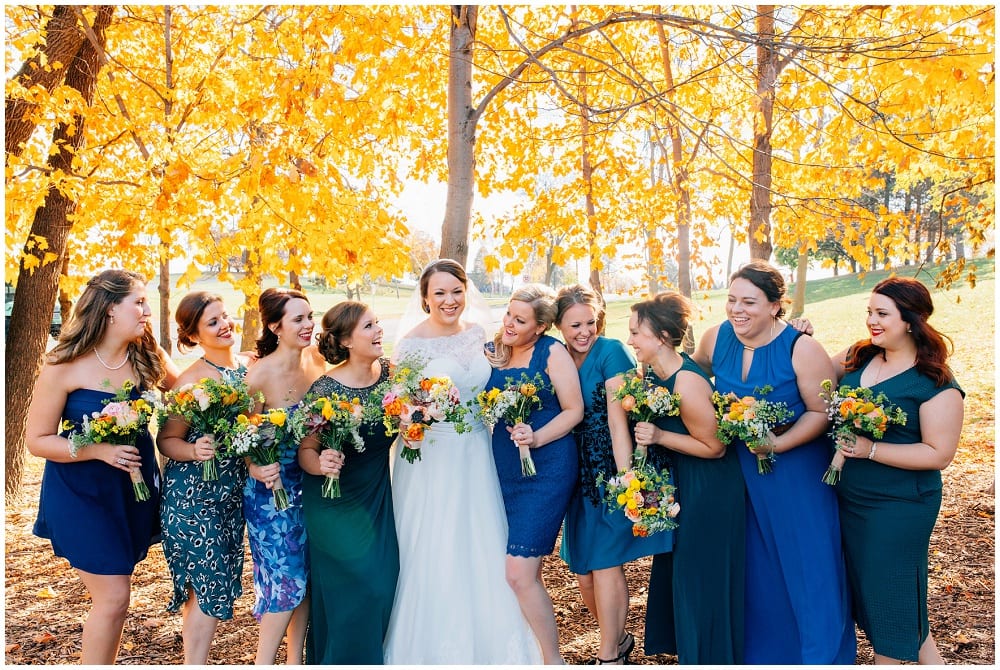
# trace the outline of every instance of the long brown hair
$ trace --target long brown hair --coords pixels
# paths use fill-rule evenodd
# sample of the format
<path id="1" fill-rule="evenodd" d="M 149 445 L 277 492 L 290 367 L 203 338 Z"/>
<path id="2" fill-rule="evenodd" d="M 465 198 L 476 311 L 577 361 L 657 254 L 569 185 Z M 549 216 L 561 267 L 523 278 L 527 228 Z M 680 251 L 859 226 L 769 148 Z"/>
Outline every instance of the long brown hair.
<path id="1" fill-rule="evenodd" d="M 75 305 L 69 321 L 63 325 L 56 345 L 45 358 L 50 365 L 70 362 L 94 350 L 106 334 L 109 308 L 121 303 L 135 288 L 146 284 L 146 278 L 135 272 L 118 269 L 110 269 L 102 272 L 89 280 L 81 296 Z M 143 334 L 127 345 L 127 355 L 131 362 L 141 388 L 153 389 L 167 376 L 152 329 L 151 323 L 147 321 Z"/>
<path id="2" fill-rule="evenodd" d="M 305 294 L 300 291 L 293 289 L 272 287 L 265 290 L 260 296 L 258 302 L 258 308 L 261 316 L 262 326 L 262 336 L 256 340 L 256 349 L 259 357 L 263 357 L 276 350 L 278 343 L 278 337 L 268 326 L 281 321 L 285 313 L 285 307 L 288 301 L 294 298 L 299 298 L 309 302 Z"/>
<path id="3" fill-rule="evenodd" d="M 928 320 L 934 309 L 930 293 L 924 284 L 914 278 L 894 276 L 881 281 L 873 288 L 873 292 L 891 299 L 899 311 L 902 319 L 909 325 L 909 332 L 916 345 L 916 369 L 933 380 L 938 387 L 950 382 L 954 377 L 946 361 L 953 348 L 953 341 L 929 324 Z M 884 354 L 884 349 L 872 343 L 871 339 L 867 338 L 854 344 L 849 351 L 845 366 L 846 371 L 858 370 L 877 355 Z"/>

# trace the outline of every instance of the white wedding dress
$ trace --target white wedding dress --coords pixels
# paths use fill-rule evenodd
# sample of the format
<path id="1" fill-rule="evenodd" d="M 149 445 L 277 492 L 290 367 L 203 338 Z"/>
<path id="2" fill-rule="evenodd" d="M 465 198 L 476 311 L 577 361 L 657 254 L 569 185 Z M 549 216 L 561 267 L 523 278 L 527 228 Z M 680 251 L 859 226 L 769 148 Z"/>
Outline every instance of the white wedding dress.
<path id="1" fill-rule="evenodd" d="M 421 459 L 411 464 L 400 458 L 398 441 L 391 460 L 394 512 L 399 543 L 400 569 L 395 599 L 385 643 L 386 664 L 541 664 L 540 648 L 505 577 L 507 525 L 492 454 L 490 434 L 480 421 L 471 419 L 472 431 L 457 435 L 450 423 L 434 423 L 427 432 L 421 450 Z M 457 386 L 463 403 L 473 399 L 488 381 L 491 368 L 483 353 L 484 329 L 476 324 L 456 335 L 432 338 L 407 337 L 400 341 L 392 358 L 414 353 L 426 362 L 425 376 L 448 375 Z"/>

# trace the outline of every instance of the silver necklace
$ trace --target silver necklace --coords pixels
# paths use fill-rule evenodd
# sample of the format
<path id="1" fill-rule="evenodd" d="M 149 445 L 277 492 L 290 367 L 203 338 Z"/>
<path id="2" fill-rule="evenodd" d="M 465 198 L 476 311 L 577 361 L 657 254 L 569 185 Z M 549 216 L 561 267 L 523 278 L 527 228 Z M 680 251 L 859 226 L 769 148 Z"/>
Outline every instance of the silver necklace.
<path id="1" fill-rule="evenodd" d="M 124 358 L 122 362 L 115 366 L 111 366 L 107 364 L 101 356 L 99 352 L 95 346 L 94 352 L 100 364 L 108 370 L 114 371 L 121 368 L 128 362 L 129 358 L 129 353 L 127 350 Z"/>

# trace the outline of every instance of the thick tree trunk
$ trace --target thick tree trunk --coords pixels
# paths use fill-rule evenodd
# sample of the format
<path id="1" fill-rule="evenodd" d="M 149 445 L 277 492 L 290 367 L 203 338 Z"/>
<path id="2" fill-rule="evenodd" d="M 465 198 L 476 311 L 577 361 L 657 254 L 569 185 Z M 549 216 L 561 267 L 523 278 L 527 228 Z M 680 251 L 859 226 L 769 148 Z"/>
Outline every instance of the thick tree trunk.
<path id="1" fill-rule="evenodd" d="M 78 24 L 76 13 L 71 5 L 56 5 L 45 27 L 45 41 L 40 47 L 40 52 L 24 62 L 14 79 L 27 89 L 40 85 L 49 92 L 61 82 L 71 61 L 80 49 L 84 39 L 84 33 Z M 6 98 L 5 103 L 5 158 L 10 155 L 19 155 L 23 150 L 23 145 L 30 137 L 36 126 L 36 122 L 30 118 L 37 105 L 22 99 Z M 61 63 L 63 67 L 43 67 L 41 61 L 43 56 L 47 64 Z"/>
<path id="2" fill-rule="evenodd" d="M 451 6 L 449 65 L 449 75 L 447 99 L 448 111 L 448 184 L 440 254 L 441 258 L 451 258 L 464 265 L 467 261 L 469 229 L 475 182 L 475 140 L 476 114 L 472 104 L 472 84 L 473 42 L 475 38 L 478 7 L 466 5 Z"/>
<path id="3" fill-rule="evenodd" d="M 19 270 L 10 327 L 7 333 L 5 371 L 6 378 L 5 471 L 5 500 L 12 501 L 20 490 L 25 460 L 25 419 L 32 399 L 34 380 L 38 372 L 47 339 L 53 306 L 56 300 L 61 263 L 72 224 L 69 217 L 77 207 L 57 186 L 51 184 L 41 208 L 36 211 L 28 238 L 44 237 L 48 244 L 48 251 L 57 255 L 61 261 L 41 264 L 32 272 L 22 263 Z M 100 63 L 97 48 L 103 48 L 105 38 L 104 31 L 110 23 L 114 10 L 114 6 L 99 6 L 93 27 L 98 39 L 98 47 L 82 39 L 74 56 L 69 60 L 65 83 L 79 93 L 89 106 L 93 99 Z M 84 142 L 84 116 L 76 115 L 71 125 L 61 124 L 54 131 L 52 141 L 53 150 L 46 164 L 53 170 L 72 174 L 72 160 Z M 59 35 L 49 34 L 49 40 L 57 39 Z M 26 254 L 36 252 L 25 249 Z"/>
<path id="4" fill-rule="evenodd" d="M 752 166 L 753 170 L 748 237 L 751 259 L 769 260 L 772 252 L 770 215 L 771 211 L 770 195 L 772 184 L 772 149 L 771 142 L 774 100 L 777 71 L 776 54 L 773 50 L 774 30 L 774 6 L 758 4 L 756 17 L 757 37 L 756 55 L 757 59 L 756 79 L 757 87 L 756 95 L 757 105 L 754 115 L 754 141 Z"/>

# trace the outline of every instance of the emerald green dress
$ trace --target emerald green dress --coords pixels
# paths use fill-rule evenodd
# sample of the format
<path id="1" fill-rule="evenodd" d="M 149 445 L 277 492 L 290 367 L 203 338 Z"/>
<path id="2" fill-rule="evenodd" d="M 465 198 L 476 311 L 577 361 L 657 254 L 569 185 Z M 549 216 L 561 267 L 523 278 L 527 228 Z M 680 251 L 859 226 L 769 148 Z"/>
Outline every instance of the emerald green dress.
<path id="1" fill-rule="evenodd" d="M 720 459 L 705 459 L 655 446 L 650 453 L 667 452 L 672 463 L 671 472 L 680 508 L 672 553 L 654 555 L 648 591 L 644 651 L 647 655 L 663 653 L 677 654 L 679 664 L 724 665 L 743 664 L 745 556 L 745 484 L 739 461 L 731 446 Z M 682 367 L 667 380 L 661 380 L 650 371 L 647 378 L 673 392 L 678 372 L 686 370 L 707 378 L 695 362 L 684 353 Z M 656 419 L 655 424 L 661 429 L 682 434 L 690 434 L 678 415 Z"/>
<path id="2" fill-rule="evenodd" d="M 927 599 L 929 540 L 941 505 L 942 481 L 940 470 L 906 470 L 881 463 L 877 460 L 847 459 L 836 487 L 848 580 L 853 600 L 853 615 L 877 654 L 904 661 L 917 661 L 919 648 L 929 634 Z M 954 380 L 939 387 L 914 367 L 870 387 L 876 394 L 883 393 L 891 404 L 901 408 L 907 415 L 905 426 L 890 424 L 879 443 L 911 444 L 922 442 L 919 413 L 921 405 L 943 391 L 954 388 L 964 393 Z M 845 374 L 841 385 L 859 386 L 862 368 Z"/>
<path id="3" fill-rule="evenodd" d="M 302 487 L 303 511 L 309 541 L 311 601 L 305 660 L 309 664 L 333 665 L 382 664 L 384 639 L 393 605 L 399 569 L 399 556 L 390 485 L 389 453 L 393 438 L 385 436 L 385 427 L 379 422 L 361 424 L 359 432 L 366 448 L 360 453 L 352 446 L 345 447 L 345 461 L 340 475 L 341 498 L 323 498 L 321 490 L 325 477 L 304 473 Z M 362 389 L 349 388 L 325 375 L 312 384 L 308 394 L 367 398 L 374 386 Z M 388 363 L 384 361 L 379 383 L 388 377 Z"/>

